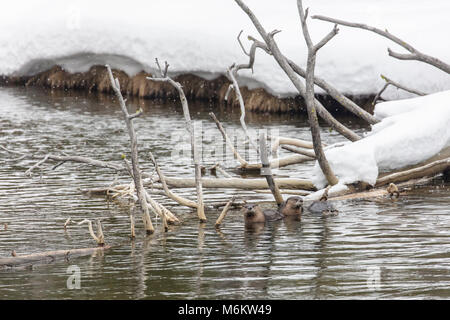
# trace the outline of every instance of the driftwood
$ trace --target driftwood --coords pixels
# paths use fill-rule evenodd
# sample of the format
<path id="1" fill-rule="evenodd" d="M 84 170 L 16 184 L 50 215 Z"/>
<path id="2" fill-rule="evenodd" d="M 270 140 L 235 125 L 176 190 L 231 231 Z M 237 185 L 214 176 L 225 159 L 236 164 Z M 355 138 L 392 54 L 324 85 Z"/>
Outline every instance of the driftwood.
<path id="1" fill-rule="evenodd" d="M 120 89 L 120 84 L 117 78 L 114 79 L 110 66 L 106 66 L 111 84 L 114 91 L 119 102 L 124 118 L 128 131 L 131 146 L 132 168 L 132 177 L 135 184 L 137 196 L 143 212 L 143 221 L 147 234 L 152 234 L 154 230 L 149 212 L 149 206 L 146 198 L 139 166 L 136 134 L 132 120 L 142 114 L 142 110 L 140 110 L 136 113 L 132 115 L 129 114 Z"/>
<path id="2" fill-rule="evenodd" d="M 169 189 L 166 182 L 165 177 L 162 173 L 152 153 L 150 151 L 150 157 L 155 167 L 157 173 L 161 182 L 162 186 L 166 196 L 180 204 L 186 206 L 193 208 L 197 208 L 198 207 L 197 203 L 188 199 L 182 197 L 176 194 Z"/>
<path id="3" fill-rule="evenodd" d="M 234 195 L 227 203 L 222 211 L 220 215 L 216 221 L 215 226 L 215 228 L 219 228 L 229 209 L 235 200 L 236 197 Z"/>
<path id="4" fill-rule="evenodd" d="M 89 232 L 92 238 L 96 241 L 98 246 L 100 246 L 100 247 L 105 245 L 104 236 L 101 223 L 99 219 L 98 218 L 96 222 L 97 226 L 97 234 L 94 233 L 91 220 L 85 219 L 84 220 L 78 223 L 78 225 L 85 224 L 83 223 L 88 223 Z"/>
<path id="5" fill-rule="evenodd" d="M 219 162 L 209 168 L 210 172 L 211 170 L 211 174 L 216 175 L 216 173 L 218 170 L 221 174 L 227 178 L 231 178 L 231 175 L 223 169 Z"/>
<path id="6" fill-rule="evenodd" d="M 112 248 L 109 246 L 102 246 L 104 247 L 88 248 L 77 249 L 67 250 L 61 250 L 38 253 L 20 256 L 19 254 L 14 257 L 4 258 L 0 258 L 0 267 L 6 268 L 11 267 L 21 267 L 38 264 L 45 263 L 49 263 L 54 262 L 60 260 L 65 261 L 69 261 L 74 257 L 79 257 L 88 255 Z"/>
<path id="7" fill-rule="evenodd" d="M 305 97 L 307 108 L 308 116 L 314 148 L 314 152 L 320 167 L 330 186 L 334 185 L 338 183 L 338 179 L 334 174 L 326 158 L 321 142 L 320 129 L 314 103 L 314 71 L 317 51 L 335 36 L 337 35 L 338 31 L 336 24 L 331 32 L 326 35 L 320 42 L 314 45 L 311 39 L 306 22 L 308 11 L 303 12 L 302 1 L 298 0 L 297 4 L 301 22 L 303 34 L 308 48 L 308 53 L 306 75 L 306 92 Z"/>
<path id="8" fill-rule="evenodd" d="M 412 169 L 402 171 L 390 174 L 387 175 L 378 179 L 376 183 L 376 186 L 386 185 L 390 183 L 397 183 L 420 178 L 428 176 L 433 176 L 440 173 L 444 172 L 450 168 L 450 158 L 446 158 L 441 160 L 435 161 L 422 166 L 416 167 Z"/>
<path id="9" fill-rule="evenodd" d="M 49 160 L 60 162 L 60 164 L 67 162 L 75 162 L 82 163 L 93 166 L 111 169 L 117 171 L 122 171 L 126 169 L 123 166 L 112 163 L 94 159 L 82 156 L 74 156 L 66 155 L 62 156 L 49 154 L 43 156 L 30 153 L 24 153 L 8 149 L 4 146 L 0 145 L 0 149 L 12 154 L 22 155 L 18 158 L 10 160 L 13 161 L 18 161 L 22 160 L 26 158 L 31 159 L 40 159 L 40 161 L 28 169 L 25 174 L 30 176 L 33 170 L 38 167 L 42 164 Z M 52 168 L 55 169 L 56 167 Z"/>
<path id="10" fill-rule="evenodd" d="M 209 114 L 211 118 L 212 118 L 221 134 L 225 142 L 230 149 L 237 160 L 239 161 L 241 168 L 246 168 L 249 164 L 239 153 L 234 147 L 223 126 L 219 121 L 213 112 L 210 112 Z"/>
<path id="11" fill-rule="evenodd" d="M 278 148 L 283 145 L 288 145 L 300 147 L 308 149 L 313 149 L 313 143 L 309 141 L 298 139 L 283 137 L 277 136 L 279 137 L 272 137 L 271 142 L 271 144 L 272 156 L 276 158 L 278 155 Z"/>
<path id="12" fill-rule="evenodd" d="M 251 179 L 231 178 L 216 178 L 218 179 L 203 178 L 203 187 L 208 188 L 219 188 L 242 189 L 268 189 L 268 185 L 266 179 L 262 178 Z M 308 190 L 312 191 L 316 190 L 311 181 L 303 179 L 291 178 L 278 178 L 276 181 L 278 188 L 293 189 Z M 169 187 L 178 188 L 190 188 L 195 187 L 195 180 L 191 178 L 178 178 L 166 177 L 166 182 Z"/>
<path id="13" fill-rule="evenodd" d="M 192 156 L 194 164 L 195 172 L 195 182 L 197 194 L 197 211 L 198 217 L 201 222 L 206 222 L 206 218 L 204 210 L 203 196 L 202 187 L 201 166 L 199 156 L 195 139 L 194 127 L 191 120 L 189 109 L 186 97 L 180 83 L 176 82 L 167 75 L 169 65 L 168 65 L 166 61 L 164 72 L 161 68 L 157 59 L 156 58 L 156 63 L 160 72 L 160 78 L 152 77 L 147 77 L 148 80 L 154 81 L 167 82 L 173 86 L 177 90 L 182 106 L 183 113 L 186 121 L 187 130 L 190 135 L 191 149 Z"/>
<path id="14" fill-rule="evenodd" d="M 314 15 L 311 19 L 316 19 L 333 23 L 345 26 L 367 30 L 373 32 L 382 36 L 392 41 L 401 46 L 411 53 L 407 54 L 403 54 L 397 53 L 388 48 L 388 54 L 392 57 L 402 60 L 415 60 L 423 62 L 432 65 L 445 72 L 450 74 L 450 65 L 436 58 L 423 53 L 419 51 L 412 46 L 401 39 L 388 32 L 387 30 L 384 31 L 380 29 L 360 23 L 354 23 L 319 15 Z"/>
<path id="15" fill-rule="evenodd" d="M 311 194 L 311 192 L 310 191 L 294 190 L 290 190 L 280 189 L 280 193 L 283 194 L 295 195 L 304 196 Z M 256 193 L 261 193 L 266 194 L 273 193 L 269 190 L 251 190 Z"/>
<path id="16" fill-rule="evenodd" d="M 315 153 L 308 150 L 305 150 L 300 148 L 296 148 L 288 146 L 282 146 L 282 148 L 291 152 L 297 153 L 302 155 L 307 156 L 313 159 L 316 159 Z"/>
<path id="17" fill-rule="evenodd" d="M 221 133 L 225 142 L 232 152 L 233 154 L 240 164 L 238 169 L 244 171 L 259 170 L 263 167 L 261 163 L 248 163 L 239 153 L 234 147 L 223 126 L 214 114 L 215 113 L 210 112 L 209 114 L 216 124 L 217 128 Z M 295 155 L 277 159 L 272 159 L 270 162 L 270 168 L 279 168 L 294 164 L 298 164 L 312 159 L 309 157 L 299 155 Z M 290 143 L 296 143 L 296 145 L 308 145 L 308 143 L 302 140 L 286 138 L 283 138 L 278 141 L 282 141 L 287 144 Z"/>
<path id="18" fill-rule="evenodd" d="M 261 171 L 261 175 L 265 177 L 270 190 L 271 191 L 278 206 L 280 206 L 284 201 L 279 189 L 275 182 L 271 171 L 270 164 L 268 156 L 266 141 L 266 135 L 262 132 L 259 139 L 260 147 L 260 154 L 262 166 Z"/>
<path id="19" fill-rule="evenodd" d="M 329 197 L 329 200 L 356 200 L 360 199 L 383 198 L 391 198 L 390 193 L 389 187 L 384 186 L 380 186 L 370 190 L 359 191 L 351 188 L 345 192 L 338 193 L 333 195 Z M 406 195 L 409 190 L 420 185 L 425 185 L 432 181 L 434 177 L 422 177 L 417 179 L 413 179 L 400 183 L 395 186 L 399 193 L 398 196 L 402 196 Z"/>

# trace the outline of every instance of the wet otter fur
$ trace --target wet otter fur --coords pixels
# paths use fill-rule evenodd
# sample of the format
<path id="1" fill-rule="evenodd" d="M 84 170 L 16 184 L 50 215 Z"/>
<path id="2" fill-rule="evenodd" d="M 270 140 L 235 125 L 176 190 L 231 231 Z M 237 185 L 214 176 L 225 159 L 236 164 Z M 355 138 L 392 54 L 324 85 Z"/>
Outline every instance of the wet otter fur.
<path id="1" fill-rule="evenodd" d="M 339 211 L 329 202 L 328 201 L 328 193 L 329 187 L 325 189 L 325 190 L 319 201 L 314 201 L 308 208 L 309 211 L 313 213 L 318 213 L 325 217 L 338 215 Z"/>
<path id="2" fill-rule="evenodd" d="M 399 193 L 398 187 L 393 183 L 390 183 L 387 189 L 386 189 L 392 199 L 392 197 L 397 198 L 398 198 L 400 194 Z"/>
<path id="3" fill-rule="evenodd" d="M 303 204 L 303 200 L 301 197 L 297 196 L 294 196 L 290 197 L 280 206 L 279 211 L 285 216 L 301 216 L 303 210 L 302 206 Z"/>
<path id="4" fill-rule="evenodd" d="M 267 221 L 275 221 L 280 220 L 284 218 L 283 214 L 276 210 L 266 209 L 267 210 L 262 210 L 259 205 L 255 204 L 245 204 L 241 210 L 241 211 L 244 216 L 245 221 L 246 225 L 250 225 L 256 223 L 264 223 Z"/>

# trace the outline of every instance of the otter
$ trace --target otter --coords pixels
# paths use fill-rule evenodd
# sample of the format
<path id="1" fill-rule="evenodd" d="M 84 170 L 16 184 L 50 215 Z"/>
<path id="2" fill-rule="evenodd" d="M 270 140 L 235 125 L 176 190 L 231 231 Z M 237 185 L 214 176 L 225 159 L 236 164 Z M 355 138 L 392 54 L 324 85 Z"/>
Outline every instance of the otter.
<path id="1" fill-rule="evenodd" d="M 308 208 L 309 211 L 313 213 L 317 213 L 321 214 L 326 217 L 329 216 L 334 216 L 338 215 L 338 210 L 329 202 L 328 201 L 328 187 L 324 192 L 322 196 L 319 201 L 314 201 Z"/>
<path id="2" fill-rule="evenodd" d="M 393 183 L 390 183 L 387 189 L 386 189 L 392 199 L 392 197 L 397 198 L 398 198 L 400 194 L 399 193 L 398 187 Z"/>
<path id="3" fill-rule="evenodd" d="M 269 209 L 263 210 L 256 204 L 245 204 L 241 211 L 244 216 L 246 224 L 261 223 L 265 223 L 267 221 L 275 221 L 283 219 L 284 215 L 278 211 Z"/>
<path id="4" fill-rule="evenodd" d="M 303 208 L 302 207 L 303 203 L 303 199 L 301 197 L 297 196 L 291 196 L 280 206 L 279 211 L 285 216 L 300 216 L 302 213 Z"/>

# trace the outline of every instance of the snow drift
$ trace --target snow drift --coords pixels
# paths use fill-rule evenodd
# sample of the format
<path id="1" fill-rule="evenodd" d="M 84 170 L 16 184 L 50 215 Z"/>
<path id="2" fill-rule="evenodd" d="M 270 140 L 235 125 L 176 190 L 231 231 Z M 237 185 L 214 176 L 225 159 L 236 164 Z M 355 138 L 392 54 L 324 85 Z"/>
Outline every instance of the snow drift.
<path id="1" fill-rule="evenodd" d="M 227 66 L 235 62 L 246 62 L 247 58 L 242 52 L 236 40 L 236 36 L 242 28 L 245 34 L 258 35 L 248 18 L 232 0 L 148 1 L 130 0 L 125 2 L 76 0 L 68 1 L 45 0 L 37 1 L 18 0 L 1 3 L 0 20 L 0 75 L 31 75 L 58 63 L 71 72 L 86 72 L 92 65 L 109 63 L 113 68 L 123 69 L 130 77 L 142 70 L 151 72 L 155 57 L 169 61 L 172 72 L 216 76 L 225 72 Z M 366 31 L 342 27 L 339 35 L 320 51 L 317 63 L 317 73 L 342 91 L 351 94 L 376 93 L 385 82 L 378 76 L 382 73 L 406 85 L 428 93 L 450 89 L 449 75 L 426 64 L 414 61 L 400 61 L 387 56 L 386 48 L 390 47 L 399 52 L 405 51 L 386 39 Z M 438 0 L 428 3 L 421 1 L 367 1 L 347 0 L 339 1 L 317 0 L 305 1 L 304 5 L 310 7 L 310 15 L 321 14 L 356 22 L 363 22 L 390 31 L 425 53 L 436 56 L 445 61 L 450 61 L 450 47 L 445 39 L 450 28 L 450 1 Z M 269 0 L 249 0 L 245 1 L 253 10 L 268 31 L 276 28 L 284 31 L 276 36 L 281 49 L 289 57 L 301 65 L 305 65 L 307 52 L 301 32 L 295 0 L 274 2 Z M 286 76 L 269 55 L 259 52 L 257 56 L 253 75 L 250 71 L 243 72 L 247 79 L 241 80 L 252 88 L 261 86 L 277 96 L 295 95 L 296 91 Z M 331 29 L 333 25 L 310 19 L 310 30 L 316 42 Z M 406 94 L 391 88 L 383 96 L 394 99 Z"/>
<path id="2" fill-rule="evenodd" d="M 423 162 L 438 154 L 450 145 L 450 90 L 420 97 L 387 102 L 377 104 L 375 108 L 375 115 L 382 120 L 373 126 L 371 131 L 362 140 L 324 151 L 326 156 L 341 185 L 361 181 L 374 185 L 380 172 L 398 169 Z M 327 183 L 317 162 L 313 170 L 313 182 L 317 188 L 324 188 Z"/>

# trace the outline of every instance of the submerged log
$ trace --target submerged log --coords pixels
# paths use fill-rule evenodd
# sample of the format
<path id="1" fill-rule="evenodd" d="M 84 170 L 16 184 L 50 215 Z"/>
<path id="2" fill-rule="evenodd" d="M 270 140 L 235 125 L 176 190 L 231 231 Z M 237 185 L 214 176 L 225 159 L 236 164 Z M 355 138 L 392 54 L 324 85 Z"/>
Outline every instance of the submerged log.
<path id="1" fill-rule="evenodd" d="M 67 261 L 74 257 L 79 257 L 88 255 L 111 248 L 110 246 L 102 246 L 104 247 L 88 248 L 65 250 L 50 251 L 20 256 L 19 254 L 14 257 L 0 258 L 0 267 L 2 268 L 22 266 L 27 266 L 42 263 L 50 263 L 54 262 L 58 260 Z"/>

